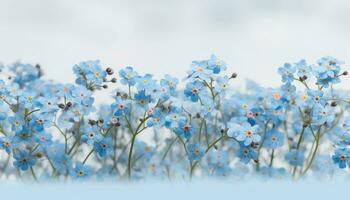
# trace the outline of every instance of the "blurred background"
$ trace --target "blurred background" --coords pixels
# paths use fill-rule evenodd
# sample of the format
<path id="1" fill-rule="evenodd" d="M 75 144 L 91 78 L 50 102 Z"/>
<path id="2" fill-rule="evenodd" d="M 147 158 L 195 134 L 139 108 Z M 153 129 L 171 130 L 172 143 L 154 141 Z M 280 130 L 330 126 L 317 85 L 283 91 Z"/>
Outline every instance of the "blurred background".
<path id="1" fill-rule="evenodd" d="M 0 0 L 0 61 L 6 64 L 19 60 L 32 63 L 41 63 L 47 78 L 67 82 L 75 81 L 71 69 L 74 64 L 84 60 L 99 59 L 106 65 L 118 69 L 127 65 L 133 66 L 141 73 L 153 73 L 158 77 L 168 73 L 182 79 L 192 60 L 199 59 L 207 59 L 213 53 L 228 63 L 230 72 L 237 72 L 240 79 L 250 78 L 266 86 L 277 86 L 281 82 L 276 69 L 285 62 L 293 62 L 303 58 L 313 62 L 318 58 L 328 55 L 350 62 L 350 1 L 334 0 L 181 0 L 174 1 L 160 0 L 101 0 L 97 1 L 79 0 L 28 0 L 24 1 L 12 0 Z M 350 88 L 348 79 L 343 87 Z"/>

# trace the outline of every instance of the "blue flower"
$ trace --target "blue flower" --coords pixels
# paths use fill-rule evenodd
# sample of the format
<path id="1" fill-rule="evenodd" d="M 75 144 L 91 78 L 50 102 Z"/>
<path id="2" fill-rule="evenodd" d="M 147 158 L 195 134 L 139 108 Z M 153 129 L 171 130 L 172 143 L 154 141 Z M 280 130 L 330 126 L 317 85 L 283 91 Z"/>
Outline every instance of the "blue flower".
<path id="1" fill-rule="evenodd" d="M 136 95 L 135 93 L 134 97 L 137 104 L 135 104 L 139 107 L 137 108 L 145 109 L 145 111 L 148 107 L 148 105 L 151 101 L 151 97 L 150 95 L 146 95 L 145 90 L 141 90 L 143 91 L 139 91 Z"/>
<path id="2" fill-rule="evenodd" d="M 85 126 L 83 130 L 82 129 L 83 135 L 81 137 L 81 141 L 84 143 L 89 144 L 87 145 L 92 145 L 96 142 L 101 140 L 102 138 L 101 132 L 97 126 L 93 126 L 87 125 L 89 126 Z"/>
<path id="3" fill-rule="evenodd" d="M 229 164 L 229 156 L 227 151 L 219 150 L 215 150 L 217 151 L 211 151 L 209 155 L 209 163 L 211 167 L 226 166 Z"/>
<path id="4" fill-rule="evenodd" d="M 87 106 L 92 105 L 94 101 L 94 98 L 92 96 L 92 92 L 88 90 L 85 87 L 79 86 L 72 88 L 71 93 L 72 101 L 78 104 L 81 104 Z"/>
<path id="5" fill-rule="evenodd" d="M 275 149 L 279 147 L 282 147 L 284 143 L 284 134 L 275 129 L 274 129 L 267 131 L 265 137 L 264 143 L 264 147 L 271 149 Z"/>
<path id="6" fill-rule="evenodd" d="M 165 116 L 165 126 L 168 128 L 177 128 L 179 126 L 179 122 L 180 120 L 184 120 L 186 118 L 182 116 L 181 116 L 177 108 L 173 108 L 175 109 L 171 109 L 173 110 Z"/>
<path id="7" fill-rule="evenodd" d="M 134 71 L 132 67 L 129 66 L 124 69 L 122 69 L 119 71 L 119 75 L 121 79 L 121 83 L 124 85 L 127 85 L 132 86 L 136 84 L 136 80 L 138 77 L 138 76 L 137 72 Z"/>
<path id="8" fill-rule="evenodd" d="M 178 79 L 169 75 L 165 75 L 164 79 L 161 80 L 160 83 L 161 86 L 168 86 L 169 88 L 172 92 L 172 93 L 175 92 L 178 82 L 179 83 Z"/>
<path id="9" fill-rule="evenodd" d="M 238 141 L 241 141 L 247 146 L 251 144 L 253 142 L 257 143 L 258 142 L 261 140 L 261 136 L 258 134 L 259 128 L 259 126 L 257 125 L 251 126 L 251 124 L 245 122 L 241 124 L 233 123 L 229 123 L 229 129 L 227 134 L 231 137 L 235 137 Z"/>
<path id="10" fill-rule="evenodd" d="M 333 162 L 339 165 L 339 168 L 343 169 L 350 165 L 350 150 L 346 148 L 338 148 L 340 149 L 336 149 L 335 154 L 332 156 Z"/>
<path id="11" fill-rule="evenodd" d="M 218 112 L 215 108 L 215 104 L 210 100 L 206 101 L 203 102 L 204 106 L 203 104 L 201 108 L 201 113 L 206 117 L 215 116 Z"/>
<path id="12" fill-rule="evenodd" d="M 16 142 L 14 137 L 12 136 L 8 136 L 4 137 L 0 137 L 0 149 L 4 149 L 9 155 L 13 149 L 17 147 L 17 142 Z"/>
<path id="13" fill-rule="evenodd" d="M 22 131 L 23 127 L 24 127 L 25 123 L 23 116 L 19 114 L 14 115 L 16 116 L 10 117 L 9 118 L 9 122 L 11 123 L 12 127 L 12 131 L 16 132 L 14 133 L 20 133 L 18 132 Z"/>
<path id="14" fill-rule="evenodd" d="M 22 87 L 26 84 L 34 81 L 41 77 L 41 73 L 40 68 L 32 65 L 19 62 L 16 62 L 9 66 L 11 72 L 12 71 L 15 75 L 13 79 L 13 82 L 16 83 Z"/>
<path id="15" fill-rule="evenodd" d="M 23 171 L 25 171 L 29 169 L 30 167 L 34 166 L 36 162 L 36 158 L 27 151 L 23 150 L 21 151 L 19 151 L 19 153 L 14 154 L 14 157 L 15 161 L 13 162 L 14 166 L 18 168 Z"/>
<path id="16" fill-rule="evenodd" d="M 58 110 L 57 103 L 58 100 L 56 96 L 51 96 L 51 94 L 45 97 L 39 97 L 37 101 L 36 102 L 36 106 L 40 107 L 40 111 L 44 113 L 52 113 L 57 111 Z"/>
<path id="17" fill-rule="evenodd" d="M 244 164 L 246 164 L 250 162 L 250 160 L 257 160 L 258 156 L 257 152 L 250 146 L 245 146 L 247 145 L 240 144 L 240 148 L 237 152 L 237 155 Z"/>
<path id="18" fill-rule="evenodd" d="M 150 160 L 155 153 L 156 153 L 156 149 L 155 148 L 148 145 L 144 142 L 137 140 L 135 143 L 135 152 L 138 157 L 141 158 L 141 157 L 147 160 Z"/>
<path id="19" fill-rule="evenodd" d="M 52 135 L 50 133 L 46 132 L 42 131 L 44 132 L 39 132 L 35 134 L 36 142 L 37 142 L 42 145 L 42 146 L 50 148 L 49 147 L 51 146 L 52 142 Z"/>
<path id="20" fill-rule="evenodd" d="M 316 67 L 315 72 L 314 72 L 317 79 L 317 83 L 319 86 L 327 88 L 329 85 L 330 84 L 339 83 L 340 81 L 339 77 L 340 69 L 340 65 L 344 63 L 332 57 L 323 57 L 316 62 L 318 62 L 318 66 Z"/>
<path id="21" fill-rule="evenodd" d="M 124 99 L 123 99 L 119 96 L 118 95 L 115 99 L 115 101 L 112 105 L 111 107 L 114 111 L 114 115 L 116 116 L 120 116 L 125 115 L 130 113 L 130 104 L 131 104 L 130 100 Z"/>
<path id="22" fill-rule="evenodd" d="M 188 144 L 187 147 L 188 155 L 188 159 L 191 161 L 197 161 L 201 160 L 204 155 L 204 150 L 201 146 L 196 143 L 192 143 L 194 144 Z"/>
<path id="23" fill-rule="evenodd" d="M 186 97 L 190 97 L 191 101 L 196 102 L 197 102 L 199 98 L 199 94 L 203 87 L 203 83 L 198 81 L 194 81 L 196 82 L 191 82 L 186 85 L 186 90 L 185 88 L 184 93 Z"/>
<path id="24" fill-rule="evenodd" d="M 36 94 L 33 92 L 25 92 L 20 96 L 19 101 L 24 107 L 25 108 L 30 109 L 34 107 L 35 97 L 36 99 Z"/>
<path id="25" fill-rule="evenodd" d="M 96 61 L 87 61 L 81 62 L 78 64 L 74 65 L 73 70 L 75 74 L 77 77 L 76 82 L 78 85 L 82 85 L 86 87 L 87 89 L 92 90 L 98 89 L 101 88 L 102 83 L 105 82 L 105 77 L 106 79 L 107 73 L 102 68 L 99 60 L 94 60 Z"/>
<path id="26" fill-rule="evenodd" d="M 216 81 L 217 86 L 214 88 L 217 93 L 218 91 L 219 95 L 221 92 L 224 92 L 229 88 L 229 80 L 230 80 L 227 76 L 221 77 L 221 76 L 217 78 Z M 224 93 L 221 95 L 226 94 Z"/>
<path id="27" fill-rule="evenodd" d="M 294 74 L 296 71 L 295 67 L 290 64 L 291 63 L 285 63 L 283 66 L 278 69 L 279 74 L 282 76 L 282 81 L 285 82 L 293 82 L 294 80 Z"/>
<path id="28" fill-rule="evenodd" d="M 343 148 L 347 147 L 350 143 L 350 134 L 344 130 L 340 129 L 341 128 L 337 128 L 334 130 L 334 134 L 333 131 L 331 135 L 333 143 L 340 147 L 344 147 Z"/>
<path id="29" fill-rule="evenodd" d="M 288 153 L 286 154 L 285 158 L 289 163 L 290 165 L 295 166 L 302 166 L 305 158 L 304 155 L 304 153 L 298 150 L 294 149 L 293 149 Z"/>
<path id="30" fill-rule="evenodd" d="M 332 108 L 329 106 L 328 105 L 324 106 L 317 104 L 316 106 L 315 104 L 312 114 L 312 120 L 314 124 L 318 125 L 322 125 L 326 123 L 326 124 L 331 125 L 334 120 L 335 117 L 333 112 L 333 108 Z"/>
<path id="31" fill-rule="evenodd" d="M 164 125 L 165 121 L 164 115 L 161 110 L 160 108 L 155 108 L 157 109 L 154 109 L 151 115 L 149 116 L 151 116 L 147 122 L 147 126 L 152 127 L 160 128 Z"/>
<path id="32" fill-rule="evenodd" d="M 199 79 L 205 81 L 209 81 L 211 76 L 213 72 L 212 70 L 208 68 L 208 61 L 206 60 L 202 60 L 204 61 L 193 61 L 191 65 L 191 71 L 188 72 L 189 75 L 188 76 L 189 81 L 194 81 L 197 79 Z"/>
<path id="33" fill-rule="evenodd" d="M 218 74 L 222 71 L 225 71 L 227 68 L 227 64 L 222 60 L 218 58 L 214 55 L 211 55 L 211 57 L 209 61 L 208 62 L 208 68 L 212 70 L 214 74 Z"/>
<path id="34" fill-rule="evenodd" d="M 33 133 L 30 127 L 25 127 L 19 132 L 17 132 L 15 136 L 17 141 L 19 142 L 30 143 L 32 141 L 33 137 Z"/>
<path id="35" fill-rule="evenodd" d="M 324 92 L 320 90 L 307 90 L 307 96 L 308 94 L 307 100 L 307 104 L 310 108 L 311 107 L 316 104 L 325 105 L 325 102 L 326 104 L 324 97 L 323 99 Z"/>
<path id="36" fill-rule="evenodd" d="M 87 166 L 81 163 L 82 162 L 77 162 L 75 168 L 74 167 L 71 171 L 70 169 L 70 175 L 74 178 L 78 180 L 85 179 L 89 177 L 91 175 L 92 169 L 90 166 Z"/>
<path id="37" fill-rule="evenodd" d="M 50 128 L 52 125 L 53 116 L 52 115 L 44 114 L 38 113 L 40 114 L 34 113 L 32 118 L 29 123 L 30 126 L 34 128 L 34 130 L 39 131 L 39 132 L 44 130 L 44 128 Z"/>
<path id="38" fill-rule="evenodd" d="M 95 142 L 94 147 L 94 149 L 100 157 L 104 157 L 110 155 L 112 152 L 113 151 L 112 138 L 108 137 L 104 138 Z"/>
<path id="39" fill-rule="evenodd" d="M 189 122 L 185 119 L 180 119 L 178 122 L 178 127 L 174 129 L 174 131 L 177 135 L 182 136 L 186 139 L 190 139 L 192 135 L 196 133 L 197 129 Z"/>
<path id="40" fill-rule="evenodd" d="M 52 155 L 50 154 L 49 156 L 52 161 L 52 163 L 56 171 L 60 174 L 67 174 L 72 167 L 72 161 L 70 156 L 66 154 L 62 153 L 59 153 L 57 152 Z"/>
<path id="41" fill-rule="evenodd" d="M 306 60 L 303 59 L 299 61 L 300 62 L 295 63 L 295 66 L 297 70 L 297 76 L 300 77 L 304 78 L 304 77 L 308 78 L 312 72 L 312 70 L 311 66 L 306 63 Z"/>
<path id="42" fill-rule="evenodd" d="M 157 90 L 158 86 L 156 80 L 153 79 L 153 75 L 149 74 L 147 74 L 142 77 L 140 75 L 137 79 L 136 77 L 136 86 L 138 91 L 142 91 L 144 90 L 147 94 L 151 94 L 153 91 L 153 90 Z"/>

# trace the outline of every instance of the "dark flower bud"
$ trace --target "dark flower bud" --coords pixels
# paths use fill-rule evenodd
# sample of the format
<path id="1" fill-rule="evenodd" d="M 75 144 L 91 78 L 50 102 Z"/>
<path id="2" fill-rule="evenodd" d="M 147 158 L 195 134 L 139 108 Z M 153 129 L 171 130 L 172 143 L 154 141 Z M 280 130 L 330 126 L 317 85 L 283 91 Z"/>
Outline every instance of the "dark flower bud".
<path id="1" fill-rule="evenodd" d="M 68 107 L 68 108 L 72 106 L 72 102 L 67 102 L 66 106 Z"/>
<path id="2" fill-rule="evenodd" d="M 201 117 L 200 113 L 196 113 L 196 118 L 201 118 Z"/>
<path id="3" fill-rule="evenodd" d="M 121 93 L 120 92 L 116 92 L 116 96 L 121 96 Z"/>
<path id="4" fill-rule="evenodd" d="M 116 83 L 117 81 L 117 79 L 116 78 L 112 78 L 111 81 L 112 83 Z"/>
<path id="5" fill-rule="evenodd" d="M 238 76 L 237 73 L 232 73 L 231 78 L 233 79 L 237 77 Z"/>
<path id="6" fill-rule="evenodd" d="M 345 76 L 348 75 L 348 71 L 345 71 L 341 74 Z"/>
<path id="7" fill-rule="evenodd" d="M 38 76 L 41 77 L 43 76 L 43 72 L 40 65 L 38 64 L 36 64 L 35 67 L 38 71 Z"/>
<path id="8" fill-rule="evenodd" d="M 42 152 L 39 152 L 34 155 L 39 159 L 43 157 L 44 156 Z"/>
<path id="9" fill-rule="evenodd" d="M 105 89 L 107 89 L 109 87 L 106 85 L 101 86 Z"/>
<path id="10" fill-rule="evenodd" d="M 124 93 L 122 96 L 123 99 L 127 99 L 128 98 L 128 94 Z"/>
<path id="11" fill-rule="evenodd" d="M 66 107 L 65 106 L 63 103 L 59 103 L 61 104 L 58 104 L 58 107 L 62 109 Z"/>
<path id="12" fill-rule="evenodd" d="M 301 77 L 299 77 L 299 80 L 303 82 L 303 81 L 307 80 L 308 77 L 305 75 Z"/>
<path id="13" fill-rule="evenodd" d="M 332 103 L 331 101 L 331 106 L 334 107 L 338 106 L 337 105 L 337 102 L 333 101 Z"/>
<path id="14" fill-rule="evenodd" d="M 112 68 L 107 68 L 106 71 L 108 75 L 112 75 L 114 72 Z"/>
<path id="15" fill-rule="evenodd" d="M 99 119 L 98 122 L 102 124 L 103 122 L 104 124 L 104 120 L 103 119 Z"/>
<path id="16" fill-rule="evenodd" d="M 93 126 L 96 124 L 96 121 L 91 119 L 90 120 L 89 118 L 88 123 Z"/>

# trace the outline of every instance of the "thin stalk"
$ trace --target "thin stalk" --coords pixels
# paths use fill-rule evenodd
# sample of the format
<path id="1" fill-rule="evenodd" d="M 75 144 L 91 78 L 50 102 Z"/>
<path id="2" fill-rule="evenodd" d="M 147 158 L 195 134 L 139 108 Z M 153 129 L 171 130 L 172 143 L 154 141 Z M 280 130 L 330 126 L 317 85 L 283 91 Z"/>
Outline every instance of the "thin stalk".
<path id="1" fill-rule="evenodd" d="M 91 156 L 94 151 L 94 149 L 92 149 L 85 158 L 83 162 L 83 166 L 87 161 L 90 156 Z"/>
<path id="2" fill-rule="evenodd" d="M 174 145 L 178 138 L 174 138 L 172 142 L 168 145 L 168 147 L 165 152 L 162 158 L 162 160 L 163 162 L 170 151 L 171 147 Z"/>
<path id="3" fill-rule="evenodd" d="M 319 126 L 316 136 L 315 141 L 315 148 L 313 152 L 310 160 L 305 169 L 302 173 L 303 176 L 311 167 L 313 163 L 315 157 L 317 153 L 319 147 L 319 143 L 321 131 L 321 126 Z"/>
<path id="4" fill-rule="evenodd" d="M 275 155 L 274 157 L 274 154 L 275 152 L 273 148 L 272 151 L 269 165 L 270 169 L 272 167 Z"/>
<path id="5" fill-rule="evenodd" d="M 35 173 L 33 167 L 30 167 L 31 173 L 33 177 L 36 182 L 39 182 Z"/>

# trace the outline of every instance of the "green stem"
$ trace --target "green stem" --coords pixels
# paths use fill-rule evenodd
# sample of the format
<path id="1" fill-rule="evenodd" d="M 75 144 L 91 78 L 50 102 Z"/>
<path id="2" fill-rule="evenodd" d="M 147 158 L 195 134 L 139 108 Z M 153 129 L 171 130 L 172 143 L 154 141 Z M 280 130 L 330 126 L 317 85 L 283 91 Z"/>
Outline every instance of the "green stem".
<path id="1" fill-rule="evenodd" d="M 208 148 L 209 146 L 209 140 L 208 129 L 206 121 L 204 121 L 205 131 L 205 138 L 207 146 Z"/>
<path id="2" fill-rule="evenodd" d="M 302 173 L 303 176 L 309 169 L 310 169 L 312 165 L 316 155 L 319 147 L 319 143 L 321 131 L 321 126 L 319 126 L 316 136 L 315 141 L 315 148 L 313 152 L 310 160 L 305 169 Z"/>
<path id="3" fill-rule="evenodd" d="M 296 148 L 298 150 L 299 150 L 301 143 L 303 139 L 304 133 L 306 128 L 304 125 L 303 127 L 300 134 Z M 297 168 L 297 167 L 296 165 L 293 169 L 292 176 L 295 177 Z"/>
<path id="4" fill-rule="evenodd" d="M 91 156 L 94 151 L 94 149 L 92 149 L 85 158 L 83 162 L 83 166 L 87 161 L 90 156 Z"/>
<path id="5" fill-rule="evenodd" d="M 202 128 L 204 123 L 204 119 L 203 119 L 200 124 L 200 127 L 198 133 L 198 142 L 200 143 L 201 142 L 201 138 Z"/>
<path id="6" fill-rule="evenodd" d="M 267 131 L 268 125 L 270 121 L 270 119 L 265 123 L 264 128 L 263 134 L 262 138 L 261 143 L 258 148 L 257 153 L 257 159 L 258 161 L 256 166 L 256 170 L 259 171 L 260 169 L 260 163 L 259 158 L 261 149 L 265 141 L 265 136 Z"/>
<path id="7" fill-rule="evenodd" d="M 270 169 L 272 167 L 274 159 L 274 154 L 275 152 L 273 148 L 272 150 L 271 157 L 269 165 Z"/>
<path id="8" fill-rule="evenodd" d="M 226 136 L 224 135 L 221 136 L 210 144 L 211 145 L 208 145 L 207 149 L 206 149 L 203 157 L 207 154 L 209 150 L 213 147 Z M 192 179 L 192 177 L 196 166 L 198 165 L 199 161 L 195 161 L 197 162 L 194 162 L 194 165 L 191 161 L 190 166 L 190 182 Z"/>
<path id="9" fill-rule="evenodd" d="M 131 179 L 131 162 L 133 150 L 134 142 L 135 144 L 136 134 L 133 134 L 131 142 L 131 144 L 128 156 L 128 167 L 127 172 L 128 170 L 128 177 L 130 181 Z"/>
<path id="10" fill-rule="evenodd" d="M 78 141 L 77 139 L 69 150 L 67 154 L 70 155 L 73 150 L 78 143 Z"/>
<path id="11" fill-rule="evenodd" d="M 179 138 L 174 138 L 173 140 L 169 145 L 164 154 L 162 158 L 162 160 L 163 162 L 170 151 L 171 148 L 177 140 Z"/>
<path id="12" fill-rule="evenodd" d="M 33 167 L 30 167 L 31 173 L 35 181 L 38 182 L 38 180 L 34 171 Z"/>

